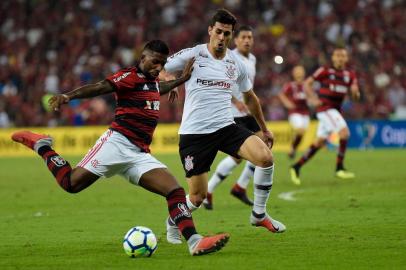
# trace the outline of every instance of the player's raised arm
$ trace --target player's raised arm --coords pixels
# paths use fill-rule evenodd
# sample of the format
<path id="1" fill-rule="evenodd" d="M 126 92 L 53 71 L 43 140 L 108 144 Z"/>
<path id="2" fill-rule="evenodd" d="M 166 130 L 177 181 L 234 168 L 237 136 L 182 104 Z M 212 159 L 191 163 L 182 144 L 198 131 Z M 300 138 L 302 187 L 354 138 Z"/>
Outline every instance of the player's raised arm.
<path id="1" fill-rule="evenodd" d="M 272 147 L 273 143 L 273 135 L 267 128 L 261 106 L 258 98 L 252 89 L 246 92 L 243 92 L 245 104 L 246 104 L 249 110 L 256 120 L 262 131 L 264 135 L 265 141 L 268 145 L 270 147 Z"/>
<path id="2" fill-rule="evenodd" d="M 185 82 L 190 79 L 192 71 L 193 71 L 193 65 L 195 61 L 194 57 L 193 59 L 188 60 L 186 64 L 180 77 L 179 78 L 167 81 L 162 81 L 159 83 L 160 87 L 160 94 L 162 95 L 166 94 L 172 90 Z"/>
<path id="3" fill-rule="evenodd" d="M 284 91 L 281 91 L 278 95 L 278 96 L 282 103 L 285 107 L 286 108 L 289 110 L 291 110 L 295 108 L 295 104 L 291 101 L 289 100 Z"/>
<path id="4" fill-rule="evenodd" d="M 305 80 L 303 85 L 305 94 L 309 104 L 312 106 L 317 107 L 321 105 L 321 102 L 314 90 L 313 88 L 314 78 L 311 76 Z"/>
<path id="5" fill-rule="evenodd" d="M 97 96 L 110 93 L 114 91 L 113 87 L 108 81 L 104 80 L 94 84 L 88 84 L 75 89 L 67 93 L 59 95 L 56 95 L 50 98 L 49 102 L 48 102 L 52 110 L 58 111 L 61 105 L 66 104 L 71 100 L 76 99 L 88 98 Z"/>
<path id="6" fill-rule="evenodd" d="M 353 78 L 353 81 L 350 87 L 351 98 L 356 101 L 358 101 L 360 98 L 360 93 L 358 83 L 356 78 Z"/>

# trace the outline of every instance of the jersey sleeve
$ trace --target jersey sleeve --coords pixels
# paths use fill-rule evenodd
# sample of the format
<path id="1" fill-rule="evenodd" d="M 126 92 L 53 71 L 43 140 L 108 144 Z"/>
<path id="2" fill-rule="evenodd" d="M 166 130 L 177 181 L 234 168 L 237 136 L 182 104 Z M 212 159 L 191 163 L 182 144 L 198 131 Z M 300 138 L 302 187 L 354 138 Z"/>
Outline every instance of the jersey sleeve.
<path id="1" fill-rule="evenodd" d="M 107 81 L 111 83 L 116 91 L 119 91 L 123 89 L 131 89 L 135 87 L 137 80 L 137 76 L 135 71 L 131 69 L 123 69 L 107 77 L 106 78 Z"/>
<path id="2" fill-rule="evenodd" d="M 237 78 L 238 90 L 241 92 L 247 92 L 253 88 L 253 83 L 249 78 L 247 68 L 243 65 L 239 64 L 240 70 L 239 77 Z"/>
<path id="3" fill-rule="evenodd" d="M 312 78 L 317 81 L 320 81 L 323 77 L 325 74 L 325 68 L 323 67 L 318 68 L 312 75 Z"/>
<path id="4" fill-rule="evenodd" d="M 167 62 L 164 67 L 165 70 L 170 73 L 183 70 L 184 67 L 187 61 L 193 57 L 194 48 L 186 48 L 176 53 L 169 57 L 168 58 Z"/>

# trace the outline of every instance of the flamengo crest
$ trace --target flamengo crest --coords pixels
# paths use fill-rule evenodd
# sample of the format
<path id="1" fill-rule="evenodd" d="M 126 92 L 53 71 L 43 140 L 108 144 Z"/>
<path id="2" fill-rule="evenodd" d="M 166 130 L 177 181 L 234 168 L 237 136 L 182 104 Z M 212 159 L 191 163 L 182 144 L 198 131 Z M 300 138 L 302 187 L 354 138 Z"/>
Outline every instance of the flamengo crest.
<path id="1" fill-rule="evenodd" d="M 66 162 L 62 157 L 58 156 L 54 156 L 49 159 L 58 167 L 64 166 L 66 163 Z"/>

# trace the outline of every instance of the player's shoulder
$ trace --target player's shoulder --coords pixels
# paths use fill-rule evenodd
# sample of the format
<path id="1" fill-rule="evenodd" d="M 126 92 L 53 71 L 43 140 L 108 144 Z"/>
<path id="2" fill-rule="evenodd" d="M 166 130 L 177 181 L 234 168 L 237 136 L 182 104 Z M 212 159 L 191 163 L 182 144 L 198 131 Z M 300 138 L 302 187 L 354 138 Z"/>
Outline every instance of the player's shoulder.
<path id="1" fill-rule="evenodd" d="M 186 48 L 183 49 L 173 54 L 169 57 L 168 58 L 168 59 L 172 59 L 176 57 L 186 55 L 193 54 L 196 49 L 196 48 L 198 45 L 197 46 Z"/>
<path id="2" fill-rule="evenodd" d="M 254 54 L 250 53 L 249 54 L 249 60 L 253 62 L 254 63 L 256 63 L 257 59 L 256 61 L 256 56 Z"/>

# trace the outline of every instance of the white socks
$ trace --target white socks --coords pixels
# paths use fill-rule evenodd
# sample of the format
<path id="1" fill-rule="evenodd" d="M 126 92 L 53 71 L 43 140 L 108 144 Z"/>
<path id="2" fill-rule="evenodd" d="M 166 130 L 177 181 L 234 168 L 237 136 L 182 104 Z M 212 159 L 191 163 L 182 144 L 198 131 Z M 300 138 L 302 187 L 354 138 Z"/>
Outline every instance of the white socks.
<path id="1" fill-rule="evenodd" d="M 254 178 L 254 202 L 253 211 L 257 214 L 262 214 L 266 213 L 266 206 L 271 190 L 273 181 L 273 177 L 274 165 L 266 168 L 262 168 L 257 166 L 255 169 Z"/>
<path id="2" fill-rule="evenodd" d="M 242 188 L 247 189 L 247 187 L 251 178 L 253 177 L 255 169 L 255 165 L 248 161 L 246 161 L 245 166 L 238 180 L 237 179 L 237 184 Z"/>
<path id="3" fill-rule="evenodd" d="M 200 208 L 200 207 L 195 206 L 190 200 L 189 195 L 190 194 L 186 195 L 186 202 L 188 207 L 191 212 L 192 212 Z"/>
<path id="4" fill-rule="evenodd" d="M 215 172 L 210 179 L 208 183 L 208 191 L 209 193 L 213 193 L 215 188 L 219 185 L 224 178 L 230 174 L 231 174 L 232 170 L 239 164 L 237 163 L 236 163 L 234 159 L 229 156 L 225 158 L 224 158 L 218 165 Z"/>

